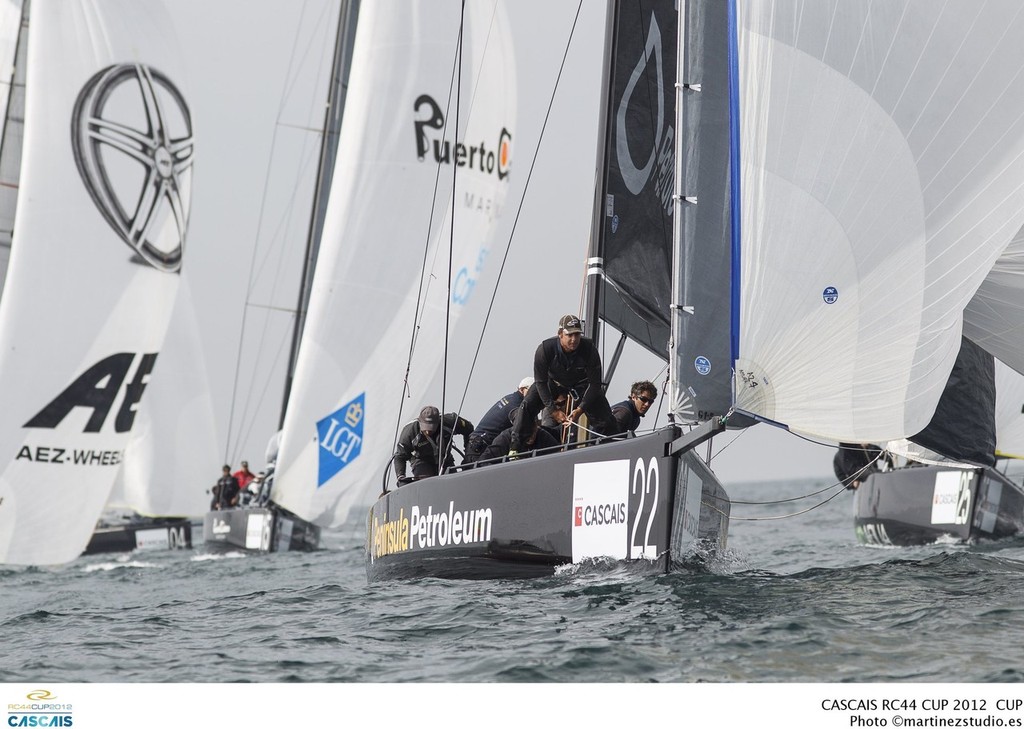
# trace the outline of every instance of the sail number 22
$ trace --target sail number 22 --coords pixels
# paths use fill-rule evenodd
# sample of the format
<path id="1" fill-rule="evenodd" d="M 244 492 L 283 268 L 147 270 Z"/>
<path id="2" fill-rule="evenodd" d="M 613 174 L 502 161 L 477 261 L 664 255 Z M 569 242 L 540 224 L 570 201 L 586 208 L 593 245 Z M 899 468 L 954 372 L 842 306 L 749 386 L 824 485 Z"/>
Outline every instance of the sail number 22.
<path id="1" fill-rule="evenodd" d="M 638 459 L 633 469 L 631 488 L 631 496 L 639 495 L 640 500 L 633 519 L 630 533 L 629 552 L 630 559 L 656 559 L 658 555 L 657 545 L 650 542 L 651 534 L 658 508 L 660 489 L 660 471 L 657 457 L 653 457 L 646 464 L 643 458 Z M 638 537 L 643 540 L 638 542 Z"/>

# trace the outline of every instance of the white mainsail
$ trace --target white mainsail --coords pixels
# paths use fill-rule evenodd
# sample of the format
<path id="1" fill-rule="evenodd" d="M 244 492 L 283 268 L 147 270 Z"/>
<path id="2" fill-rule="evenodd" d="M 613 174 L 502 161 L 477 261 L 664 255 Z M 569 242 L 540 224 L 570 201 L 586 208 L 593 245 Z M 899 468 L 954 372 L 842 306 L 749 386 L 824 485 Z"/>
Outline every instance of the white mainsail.
<path id="1" fill-rule="evenodd" d="M 380 489 L 399 427 L 416 416 L 421 405 L 441 403 L 438 383 L 447 337 L 455 345 L 449 360 L 461 372 L 448 378 L 462 385 L 488 306 L 542 130 L 577 7 L 481 0 L 466 4 L 462 91 L 455 93 L 461 3 L 366 4 L 361 9 L 348 96 L 328 214 L 284 432 L 272 500 L 302 517 L 326 526 L 342 523 L 353 505 L 368 501 Z M 549 220 L 530 242 L 529 266 L 538 282 L 509 284 L 513 325 L 535 321 L 540 310 L 544 336 L 550 336 L 563 306 L 560 292 L 545 300 L 544 287 L 555 289 L 547 264 L 569 247 L 583 264 L 596 171 L 596 137 L 603 26 L 590 17 L 588 28 L 600 25 L 599 31 L 572 40 L 593 48 L 584 87 L 566 86 L 576 94 L 559 109 L 575 121 L 570 132 L 589 139 L 589 157 L 565 154 L 552 139 L 544 149 L 557 181 L 551 200 L 526 200 L 530 218 Z M 504 393 L 529 367 L 533 351 L 510 352 L 498 336 Z M 582 190 L 583 207 L 568 204 Z M 415 331 L 415 348 L 409 363 L 410 339 Z M 569 228 L 561 227 L 561 217 L 572 218 Z M 534 117 L 524 117 L 525 98 Z"/>
<path id="2" fill-rule="evenodd" d="M 15 232 L 7 283 L 0 301 L 0 388 L 4 405 L 0 420 L 0 563 L 55 565 L 79 556 L 109 495 L 148 377 L 164 338 L 177 288 L 188 215 L 193 145 L 180 53 L 160 2 L 129 0 L 107 2 L 36 0 L 32 5 L 27 63 L 26 124 Z"/>
<path id="3" fill-rule="evenodd" d="M 415 3 L 410 6 L 367 4 L 360 9 L 345 116 L 343 125 L 328 212 L 282 440 L 272 500 L 306 519 L 327 526 L 344 520 L 349 507 L 375 486 L 393 443 L 397 419 L 404 402 L 401 385 L 414 324 L 419 342 L 409 380 L 409 392 L 417 402 L 441 361 L 447 304 L 448 241 L 452 239 L 454 268 L 474 271 L 495 241 L 507 190 L 515 116 L 515 69 L 501 19 L 492 22 L 493 3 L 470 3 L 467 9 L 460 109 L 450 85 L 459 81 L 455 61 L 459 49 L 460 3 Z M 452 235 L 452 172 L 459 163 L 458 195 L 476 203 L 458 218 Z M 452 316 L 458 317 L 459 293 L 455 291 Z"/>
<path id="4" fill-rule="evenodd" d="M 738 132 L 740 161 L 741 273 L 736 408 L 822 438 L 879 442 L 915 434 L 929 422 L 959 349 L 963 311 L 1024 220 L 1024 96 L 1017 92 L 1024 77 L 1024 9 L 1016 3 L 845 0 L 815 3 L 738 1 Z"/>

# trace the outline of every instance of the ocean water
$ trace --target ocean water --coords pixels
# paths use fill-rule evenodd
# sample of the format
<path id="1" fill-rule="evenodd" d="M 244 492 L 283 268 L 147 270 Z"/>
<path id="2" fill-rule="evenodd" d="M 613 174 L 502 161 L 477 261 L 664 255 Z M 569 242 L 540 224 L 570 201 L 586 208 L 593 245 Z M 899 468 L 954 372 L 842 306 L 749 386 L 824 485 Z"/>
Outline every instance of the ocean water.
<path id="1" fill-rule="evenodd" d="M 807 682 L 1020 682 L 1024 673 L 1024 539 L 972 545 L 940 544 L 917 548 L 868 548 L 855 542 L 851 494 L 845 492 L 806 513 L 796 515 L 836 493 L 829 489 L 815 496 L 781 504 L 734 504 L 728 550 L 705 568 L 658 576 L 604 563 L 568 568 L 552 577 L 525 581 L 453 582 L 429 579 L 367 584 L 364 567 L 362 514 L 343 529 L 325 533 L 323 550 L 313 553 L 211 556 L 198 547 L 190 551 L 90 556 L 58 568 L 0 568 L 0 683 L 435 682 L 458 683 Z M 734 501 L 777 501 L 805 495 L 829 485 L 812 481 L 728 485 Z"/>

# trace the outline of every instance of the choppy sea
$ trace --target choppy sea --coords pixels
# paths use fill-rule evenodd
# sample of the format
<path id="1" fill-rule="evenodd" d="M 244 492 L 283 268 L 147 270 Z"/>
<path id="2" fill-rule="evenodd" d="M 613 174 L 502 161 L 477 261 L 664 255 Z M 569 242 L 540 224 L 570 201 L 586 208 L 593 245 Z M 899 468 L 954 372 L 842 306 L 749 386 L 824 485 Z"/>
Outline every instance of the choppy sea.
<path id="1" fill-rule="evenodd" d="M 657 577 L 606 564 L 565 570 L 549 578 L 502 582 L 453 582 L 430 579 L 368 584 L 364 569 L 362 514 L 344 528 L 324 534 L 325 549 L 312 553 L 211 556 L 201 550 L 89 556 L 59 568 L 0 568 L 0 683 L 262 682 L 449 683 L 811 682 L 928 683 L 1021 682 L 1024 675 L 1024 540 L 902 548 L 859 546 L 852 523 L 852 494 L 845 492 L 819 506 L 834 490 L 796 501 L 784 501 L 827 487 L 827 480 L 734 484 L 726 486 L 735 502 L 780 502 L 734 505 L 727 551 L 705 568 Z"/>

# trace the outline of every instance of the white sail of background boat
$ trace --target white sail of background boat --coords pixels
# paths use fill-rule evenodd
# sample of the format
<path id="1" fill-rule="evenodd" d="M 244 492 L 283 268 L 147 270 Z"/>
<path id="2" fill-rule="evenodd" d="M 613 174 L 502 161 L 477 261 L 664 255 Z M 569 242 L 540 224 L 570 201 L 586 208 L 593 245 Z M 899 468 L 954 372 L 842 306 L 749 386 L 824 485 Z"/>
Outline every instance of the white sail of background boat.
<path id="1" fill-rule="evenodd" d="M 28 42 L 25 133 L 11 260 L 0 306 L 0 388 L 4 405 L 0 421 L 0 563 L 55 565 L 80 555 L 109 494 L 150 373 L 161 346 L 175 298 L 188 221 L 193 152 L 192 125 L 182 77 L 182 59 L 162 6 L 156 2 L 57 2 L 33 1 Z"/>
<path id="2" fill-rule="evenodd" d="M 137 417 L 118 480 L 87 552 L 193 546 L 192 527 L 210 508 L 211 488 L 223 464 L 249 459 L 254 473 L 263 469 L 262 449 L 250 447 L 268 421 L 262 414 L 273 412 L 273 424 L 279 423 L 277 394 L 287 357 L 284 350 L 296 315 L 290 305 L 301 268 L 303 218 L 294 214 L 307 203 L 320 142 L 321 86 L 329 77 L 343 83 L 340 71 L 332 72 L 329 41 L 333 36 L 331 20 L 339 3 L 319 2 L 280 13 L 286 22 L 268 37 L 273 45 L 260 51 L 280 58 L 290 50 L 291 54 L 273 117 L 253 114 L 251 109 L 214 102 L 210 108 L 222 117 L 204 127 L 212 145 L 235 141 L 240 119 L 254 129 L 272 132 L 269 161 L 253 153 L 225 179 L 233 184 L 241 169 L 245 175 L 266 175 L 262 205 L 247 205 L 240 225 L 226 235 L 220 229 L 202 249 L 195 245 L 189 264 L 182 269 L 180 288 L 165 343 Z M 203 226 L 202 210 L 224 209 L 224 190 L 210 174 L 193 198 L 197 217 L 192 236 L 208 234 L 216 225 Z M 242 49 L 253 39 L 241 40 L 237 60 L 204 71 L 203 83 L 217 85 L 233 83 L 239 70 L 253 71 Z M 255 239 L 242 231 L 257 222 Z"/>
<path id="3" fill-rule="evenodd" d="M 527 52 L 508 35 L 505 3 L 469 2 L 463 27 L 460 23 L 461 3 L 364 4 L 359 20 L 347 106 L 320 255 L 285 424 L 272 500 L 304 518 L 325 525 L 341 524 L 353 504 L 364 503 L 381 482 L 401 419 L 414 417 L 443 361 L 445 333 L 470 306 L 486 307 L 487 294 L 481 278 L 498 266 L 516 178 L 510 172 L 520 140 L 517 111 Z M 448 291 L 449 269 L 456 284 Z"/>
<path id="4" fill-rule="evenodd" d="M 206 510 L 210 499 L 203 486 L 210 481 L 220 457 L 208 367 L 199 334 L 201 327 L 189 285 L 189 274 L 186 268 L 182 273 L 181 285 L 159 363 L 155 367 L 154 380 L 147 389 L 147 397 L 139 407 L 129 443 L 126 447 L 118 484 L 108 503 L 109 507 L 127 509 L 144 516 L 174 516 L 199 518 Z"/>

